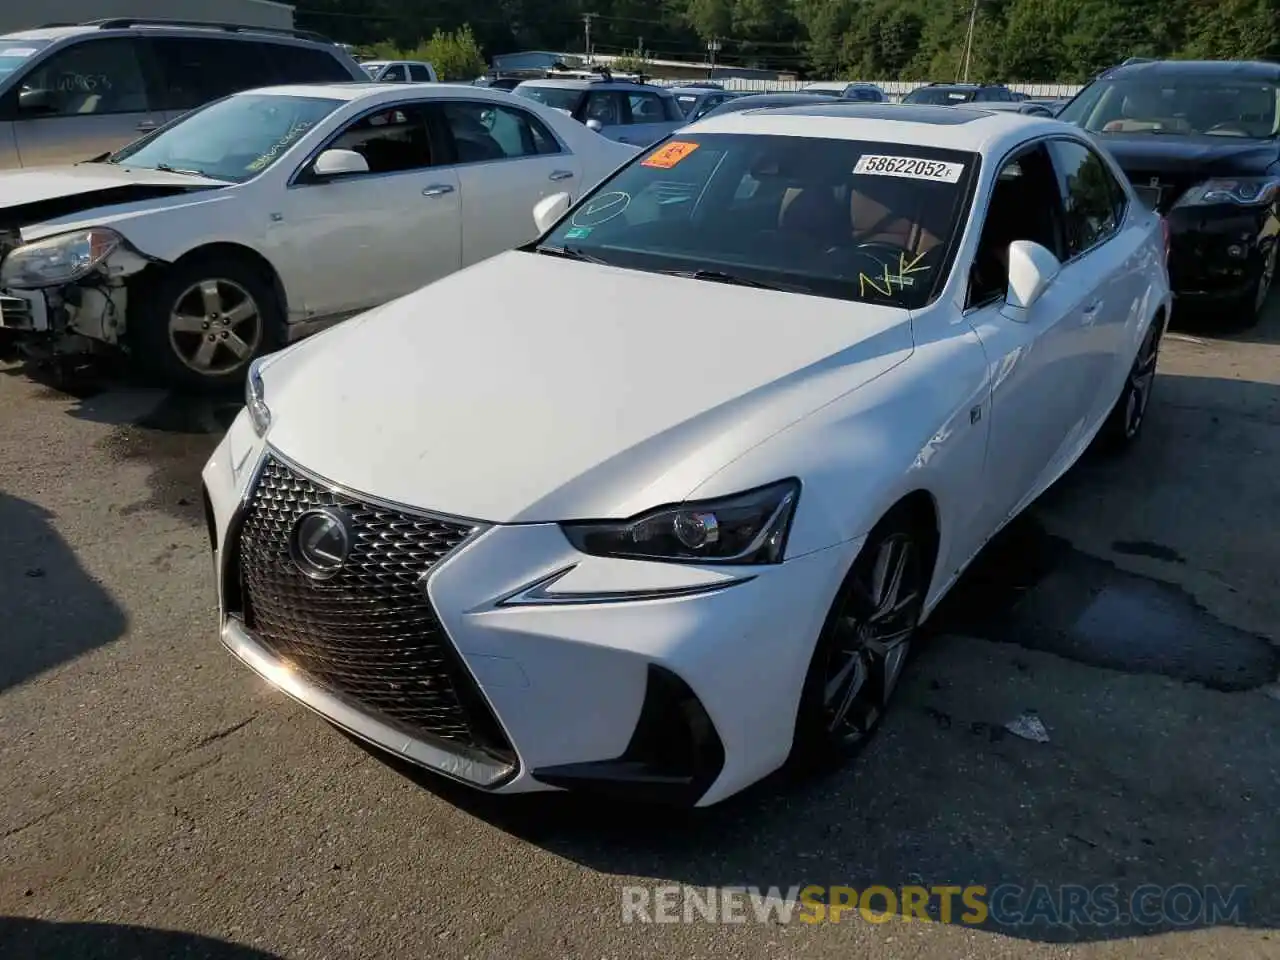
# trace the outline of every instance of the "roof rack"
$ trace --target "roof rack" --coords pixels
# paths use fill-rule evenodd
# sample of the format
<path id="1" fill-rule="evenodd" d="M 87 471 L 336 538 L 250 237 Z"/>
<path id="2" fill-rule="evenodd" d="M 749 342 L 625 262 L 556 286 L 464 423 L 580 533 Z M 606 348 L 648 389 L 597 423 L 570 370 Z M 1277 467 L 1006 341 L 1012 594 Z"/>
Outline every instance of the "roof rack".
<path id="1" fill-rule="evenodd" d="M 279 28 L 213 21 L 138 17 L 118 17 L 84 21 L 78 25 L 95 27 L 99 29 L 123 29 L 136 26 L 181 27 L 201 28 L 236 33 L 261 33 L 283 35 L 328 44 L 335 44 L 332 39 L 316 32 L 289 28 Z"/>

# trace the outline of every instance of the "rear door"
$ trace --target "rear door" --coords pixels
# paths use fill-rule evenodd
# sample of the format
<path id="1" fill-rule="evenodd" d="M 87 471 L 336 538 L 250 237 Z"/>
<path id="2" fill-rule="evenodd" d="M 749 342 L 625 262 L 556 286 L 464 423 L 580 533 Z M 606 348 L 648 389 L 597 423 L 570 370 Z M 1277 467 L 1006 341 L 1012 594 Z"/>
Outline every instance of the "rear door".
<path id="1" fill-rule="evenodd" d="M 535 115 L 517 106 L 478 100 L 432 101 L 450 147 L 462 195 L 462 264 L 466 266 L 527 242 L 538 236 L 531 210 L 539 200 L 554 193 L 567 192 L 576 198 L 580 193 L 583 174 L 579 161 Z"/>
<path id="2" fill-rule="evenodd" d="M 146 41 L 151 49 L 161 82 L 158 97 L 164 120 L 168 122 L 201 105 L 242 90 L 271 85 L 275 76 L 269 57 L 272 48 L 265 44 L 227 38 L 194 36 L 186 37 L 152 37 Z"/>
<path id="3" fill-rule="evenodd" d="M 33 66 L 6 97 L 2 115 L 13 120 L 14 143 L 21 164 L 26 167 L 77 162 L 122 147 L 157 126 L 161 118 L 151 103 L 141 39 L 135 36 L 90 37 L 58 50 Z"/>
<path id="4" fill-rule="evenodd" d="M 414 63 L 408 65 L 409 77 L 412 82 L 437 82 L 432 70 L 425 65 Z"/>

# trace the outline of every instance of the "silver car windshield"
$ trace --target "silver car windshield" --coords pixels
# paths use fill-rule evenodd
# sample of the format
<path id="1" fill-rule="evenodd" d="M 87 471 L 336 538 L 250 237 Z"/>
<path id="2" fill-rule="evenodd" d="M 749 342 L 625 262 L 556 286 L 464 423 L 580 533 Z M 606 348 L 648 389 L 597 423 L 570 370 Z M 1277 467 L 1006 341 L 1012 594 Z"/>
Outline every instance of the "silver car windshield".
<path id="1" fill-rule="evenodd" d="M 251 93 L 233 96 L 213 103 L 186 116 L 111 156 L 107 161 L 127 166 L 192 173 L 231 182 L 244 182 L 260 174 L 272 165 L 314 126 L 342 106 L 344 101 L 329 98 L 287 96 Z"/>

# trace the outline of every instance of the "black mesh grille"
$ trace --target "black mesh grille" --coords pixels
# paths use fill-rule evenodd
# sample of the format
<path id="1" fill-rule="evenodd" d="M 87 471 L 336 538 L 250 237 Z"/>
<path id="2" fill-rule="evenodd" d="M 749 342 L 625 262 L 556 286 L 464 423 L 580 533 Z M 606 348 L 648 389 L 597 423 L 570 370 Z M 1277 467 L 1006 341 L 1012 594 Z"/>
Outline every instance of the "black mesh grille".
<path id="1" fill-rule="evenodd" d="M 423 574 L 471 534 L 471 525 L 411 514 L 365 502 L 319 485 L 271 456 L 263 466 L 240 529 L 237 556 L 244 620 L 259 642 L 330 692 L 412 737 L 442 740 L 455 748 L 475 748 L 510 762 L 515 756 L 445 633 L 420 582 Z M 305 512 L 324 507 L 340 507 L 350 519 L 353 536 L 347 562 L 334 577 L 318 581 L 302 573 L 292 559 L 290 542 L 295 523 Z"/>

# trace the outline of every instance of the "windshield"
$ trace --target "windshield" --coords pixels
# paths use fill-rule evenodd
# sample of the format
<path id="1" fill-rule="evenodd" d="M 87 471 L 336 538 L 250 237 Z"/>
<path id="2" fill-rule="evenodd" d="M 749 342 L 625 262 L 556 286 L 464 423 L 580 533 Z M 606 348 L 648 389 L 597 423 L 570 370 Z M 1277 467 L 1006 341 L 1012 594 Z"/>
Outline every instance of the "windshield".
<path id="1" fill-rule="evenodd" d="M 559 110 L 572 112 L 577 105 L 582 92 L 578 89 L 521 84 L 514 89 L 515 94 Z"/>
<path id="2" fill-rule="evenodd" d="M 1273 81 L 1247 81 L 1236 79 L 1204 78 L 1184 75 L 1177 77 L 1154 77 L 1097 81 L 1080 94 L 1058 114 L 1058 119 L 1074 123 L 1094 133 L 1209 135 L 1262 139 L 1276 136 L 1280 129 L 1280 85 Z"/>
<path id="3" fill-rule="evenodd" d="M 108 162 L 135 167 L 178 170 L 233 182 L 247 181 L 268 168 L 315 125 L 341 106 L 344 101 L 315 97 L 299 97 L 262 94 L 242 94 L 223 99 L 187 115 L 176 123 L 127 147 L 109 158 Z"/>
<path id="4" fill-rule="evenodd" d="M 979 162 L 975 154 L 910 145 L 802 137 L 687 133 L 660 144 L 601 184 L 537 245 L 541 252 L 586 258 L 638 270 L 695 274 L 704 279 L 766 286 L 840 299 L 871 302 L 912 309 L 928 303 L 945 278 L 952 238 L 965 218 L 971 178 Z"/>
<path id="5" fill-rule="evenodd" d="M 371 76 L 376 76 L 385 64 L 384 62 L 366 62 L 361 64 L 365 72 Z"/>
<path id="6" fill-rule="evenodd" d="M 970 101 L 974 96 L 974 91 L 939 88 L 921 88 L 911 92 L 905 97 L 903 102 L 916 104 L 939 105 L 951 105 Z"/>
<path id="7" fill-rule="evenodd" d="M 0 37 L 0 80 L 19 68 L 41 49 L 50 43 L 46 40 L 8 39 Z"/>

